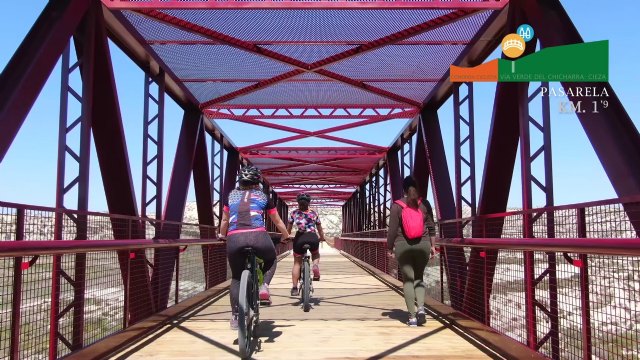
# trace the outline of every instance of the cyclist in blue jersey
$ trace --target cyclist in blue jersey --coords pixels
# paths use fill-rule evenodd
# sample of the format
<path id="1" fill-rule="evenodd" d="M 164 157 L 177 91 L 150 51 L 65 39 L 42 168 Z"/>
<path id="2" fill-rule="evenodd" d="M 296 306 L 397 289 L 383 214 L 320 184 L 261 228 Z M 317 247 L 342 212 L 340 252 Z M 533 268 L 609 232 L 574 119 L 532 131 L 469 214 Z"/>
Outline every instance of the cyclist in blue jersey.
<path id="1" fill-rule="evenodd" d="M 311 200 L 311 195 L 304 193 L 300 193 L 297 197 L 299 208 L 291 212 L 287 229 L 290 234 L 295 224 L 296 232 L 293 245 L 294 261 L 292 272 L 292 281 L 291 296 L 299 296 L 298 283 L 300 276 L 302 261 L 302 257 L 305 251 L 302 246 L 309 244 L 312 256 L 313 266 L 313 279 L 316 281 L 320 280 L 319 259 L 320 261 L 319 246 L 320 241 L 325 241 L 320 219 L 317 212 L 308 208 Z"/>
<path id="2" fill-rule="evenodd" d="M 268 284 L 272 280 L 267 278 L 276 272 L 268 270 L 276 266 L 276 252 L 275 247 L 265 227 L 265 211 L 281 233 L 281 239 L 286 240 L 289 236 L 285 226 L 278 213 L 272 200 L 267 197 L 261 189 L 260 184 L 262 178 L 260 170 L 253 166 L 244 166 L 239 177 L 239 187 L 231 191 L 224 203 L 224 210 L 219 233 L 220 239 L 226 242 L 227 255 L 232 275 L 230 294 L 230 299 L 232 311 L 232 317 L 230 321 L 230 326 L 233 330 L 238 328 L 238 304 L 240 280 L 241 274 L 245 267 L 245 255 L 243 251 L 244 247 L 252 247 L 255 251 L 256 256 L 263 259 L 265 275 L 264 283 Z"/>

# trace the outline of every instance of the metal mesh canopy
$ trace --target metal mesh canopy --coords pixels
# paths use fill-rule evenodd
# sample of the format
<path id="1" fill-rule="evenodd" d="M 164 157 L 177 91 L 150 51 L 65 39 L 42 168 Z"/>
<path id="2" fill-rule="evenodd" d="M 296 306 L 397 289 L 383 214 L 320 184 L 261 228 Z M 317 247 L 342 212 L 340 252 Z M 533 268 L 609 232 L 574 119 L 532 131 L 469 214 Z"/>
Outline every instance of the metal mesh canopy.
<path id="1" fill-rule="evenodd" d="M 492 14 L 506 5 L 507 0 L 357 1 L 312 1 L 102 0 L 104 4 L 126 28 L 131 31 L 158 63 L 163 64 L 174 81 L 196 100 L 204 114 L 224 133 L 234 133 L 233 127 L 240 129 L 230 140 L 239 145 L 240 155 L 264 171 L 267 181 L 286 200 L 294 199 L 297 192 L 306 189 L 324 204 L 341 204 L 386 155 L 389 146 L 419 112 L 426 99 L 441 86 L 451 64 L 457 64 L 485 25 L 493 19 Z M 308 125 L 322 120 L 322 126 Z"/>

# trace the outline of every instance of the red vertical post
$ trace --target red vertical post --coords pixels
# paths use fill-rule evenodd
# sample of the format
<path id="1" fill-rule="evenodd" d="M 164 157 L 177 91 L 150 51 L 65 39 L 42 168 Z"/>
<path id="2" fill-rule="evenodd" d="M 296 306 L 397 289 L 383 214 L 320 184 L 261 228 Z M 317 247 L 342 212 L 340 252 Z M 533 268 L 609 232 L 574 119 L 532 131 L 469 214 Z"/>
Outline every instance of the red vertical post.
<path id="1" fill-rule="evenodd" d="M 161 69 L 156 76 L 145 73 L 144 80 L 144 93 L 143 138 L 142 173 L 141 196 L 141 217 L 148 217 L 148 208 L 154 203 L 154 219 L 159 220 L 162 218 L 162 210 L 164 142 L 164 109 L 165 87 L 164 81 L 165 77 L 164 73 Z M 155 82 L 157 87 L 157 91 L 154 95 L 151 90 L 151 86 Z M 153 224 L 156 229 L 156 237 L 160 229 L 158 221 Z M 155 163 L 155 174 L 150 173 L 150 171 Z M 152 130 L 155 123 L 155 131 Z M 149 185 L 151 185 L 151 191 L 149 191 Z M 151 151 L 154 147 L 156 151 Z"/>
<path id="2" fill-rule="evenodd" d="M 588 262 L 588 258 L 586 254 L 580 254 L 579 258 L 581 262 L 580 271 L 581 318 L 582 326 L 582 347 L 583 359 L 592 359 L 592 334 L 591 321 L 589 283 Z M 585 208 L 579 208 L 577 211 L 577 234 L 579 238 L 586 238 L 587 236 L 586 217 Z"/>
<path id="3" fill-rule="evenodd" d="M 126 329 L 129 325 L 130 298 L 130 287 L 131 283 L 130 279 L 131 275 L 131 256 L 135 256 L 135 252 L 129 252 L 129 256 L 127 258 L 127 265 L 125 275 L 126 276 L 124 286 L 124 291 L 123 322 L 123 329 Z"/>
<path id="4" fill-rule="evenodd" d="M 471 211 L 471 216 L 476 216 L 476 189 L 475 164 L 474 112 L 473 101 L 473 83 L 462 83 L 455 87 L 453 94 L 454 118 L 454 145 L 455 167 L 455 174 L 456 218 L 462 218 L 464 205 L 469 206 Z M 463 166 L 468 169 L 468 176 L 463 179 L 462 170 Z M 467 92 L 465 96 L 461 96 L 461 87 L 466 86 Z M 465 146 L 468 150 L 468 158 L 462 153 Z M 465 195 L 464 189 L 467 185 L 469 190 L 468 195 Z M 463 107 L 467 107 L 467 116 L 463 112 Z M 466 136 L 463 137 L 463 129 L 466 129 Z"/>
<path id="5" fill-rule="evenodd" d="M 219 224 L 222 216 L 223 208 L 222 193 L 224 178 L 224 155 L 225 151 L 224 144 L 224 138 L 221 134 L 219 141 L 212 137 L 210 166 L 211 170 L 211 190 L 213 207 L 217 209 L 214 213 L 215 223 Z"/>
<path id="6" fill-rule="evenodd" d="M 60 209 L 65 208 L 65 196 L 72 188 L 77 187 L 77 208 L 81 213 L 71 218 L 76 225 L 76 240 L 83 240 L 87 238 L 87 220 L 88 200 L 91 130 L 94 107 L 94 88 L 95 82 L 97 21 L 98 7 L 95 5 L 90 7 L 75 38 L 78 58 L 78 62 L 70 66 L 70 54 L 69 45 L 63 55 L 62 66 L 61 106 L 59 124 L 58 165 L 56 201 L 56 208 Z M 86 254 L 76 254 L 74 261 L 74 279 L 70 281 L 74 291 L 72 323 L 72 340 L 63 339 L 65 344 L 70 343 L 72 351 L 83 347 L 84 319 L 84 300 L 86 273 Z M 60 314 L 60 283 L 63 270 L 61 266 L 61 256 L 54 256 L 52 267 L 52 278 L 49 358 L 58 358 L 58 339 L 63 337 L 59 330 Z M 78 174 L 65 186 L 65 165 L 67 153 L 78 163 Z M 81 116 L 73 121 L 69 121 L 67 110 L 70 93 L 81 103 Z M 70 74 L 81 66 L 82 89 L 81 94 L 71 88 L 69 81 Z M 68 144 L 68 133 L 79 126 L 79 147 L 74 151 Z M 55 240 L 62 240 L 62 213 L 56 217 L 56 227 L 54 231 Z"/>
<path id="7" fill-rule="evenodd" d="M 176 246 L 175 253 L 176 251 L 175 262 L 176 272 L 175 279 L 174 300 L 174 304 L 178 304 L 179 300 L 180 283 L 179 278 L 180 280 L 180 248 Z"/>
<path id="8" fill-rule="evenodd" d="M 401 165 L 398 158 L 399 152 L 401 149 L 397 148 L 393 148 L 388 151 L 387 156 L 387 161 L 386 166 L 388 178 L 391 190 L 391 202 L 402 198 L 403 194 L 402 186 Z"/>
<path id="9" fill-rule="evenodd" d="M 384 172 L 383 179 L 383 187 L 384 191 L 383 200 L 383 228 L 388 228 L 388 223 L 387 219 L 389 215 L 389 210 L 391 201 L 390 196 L 390 189 L 388 172 L 388 168 L 386 166 L 382 168 Z"/>
<path id="10" fill-rule="evenodd" d="M 183 218 L 189 186 L 189 182 L 194 163 L 199 130 L 202 125 L 201 114 L 197 109 L 185 111 L 177 147 L 163 218 L 164 221 L 181 222 Z M 174 271 L 176 253 L 173 248 L 155 249 L 154 256 L 154 267 L 151 281 L 155 297 L 155 302 L 158 311 L 165 309 L 168 305 L 171 283 Z M 169 239 L 178 239 L 180 235 L 180 229 L 178 225 L 163 223 L 162 237 Z"/>
<path id="11" fill-rule="evenodd" d="M 426 198 L 428 191 L 428 184 L 430 175 L 424 142 L 419 140 L 424 139 L 423 130 L 423 125 L 419 121 L 416 138 L 417 138 L 416 145 L 415 156 L 413 164 L 414 164 L 412 174 L 418 186 L 418 190 L 421 197 Z"/>
<path id="12" fill-rule="evenodd" d="M 228 149 L 224 175 L 224 183 L 222 191 L 222 199 L 223 203 L 226 202 L 229 194 L 235 187 L 236 182 L 238 174 L 238 170 L 240 166 L 240 157 L 238 151 L 232 148 Z"/>
<path id="13" fill-rule="evenodd" d="M 513 119 L 519 119 L 521 107 L 526 105 L 526 88 L 524 94 L 525 105 L 521 104 L 523 98 L 522 93 L 519 89 L 523 85 L 518 83 L 498 83 L 496 88 L 491 127 L 487 149 L 481 189 L 476 213 L 480 215 L 499 213 L 506 211 L 516 158 L 520 133 L 519 128 L 520 122 Z M 484 290 L 479 288 L 485 285 L 483 270 L 483 259 L 480 255 L 480 249 L 472 249 L 469 259 L 469 276 L 466 283 L 465 294 L 465 311 L 478 320 L 485 323 L 484 317 L 469 312 L 481 302 Z M 490 298 L 498 254 L 498 250 L 486 250 L 484 254 L 487 262 L 486 273 L 487 298 Z M 522 9 L 518 0 L 510 3 L 507 25 L 507 32 L 515 32 L 522 20 Z M 488 222 L 491 227 L 486 233 L 486 237 L 501 237 L 504 222 L 504 218 L 497 218 L 489 220 L 483 220 L 483 228 Z M 530 40 L 525 50 L 524 56 L 535 52 L 535 47 Z M 473 237 L 481 237 L 480 227 L 474 226 Z"/>
<path id="14" fill-rule="evenodd" d="M 432 183 L 432 188 L 436 211 L 439 220 L 449 220 L 455 218 L 455 203 L 444 148 L 437 110 L 426 108 L 422 110 L 420 122 L 423 127 L 422 138 L 417 140 L 423 143 Z M 465 255 L 463 249 L 458 247 L 443 247 L 444 258 L 452 307 L 458 310 L 462 309 L 464 297 L 464 287 L 467 276 Z M 441 228 L 441 237 L 455 237 L 457 233 L 450 228 Z"/>
<path id="15" fill-rule="evenodd" d="M 22 282 L 23 276 L 22 271 L 22 257 L 14 257 L 14 273 L 13 282 L 12 305 L 10 351 L 10 360 L 16 360 L 20 359 L 20 339 L 21 317 L 22 313 L 21 309 L 22 289 Z M 16 241 L 20 241 L 24 240 L 25 210 L 23 209 L 17 209 L 16 224 Z"/>
<path id="16" fill-rule="evenodd" d="M 198 221 L 200 225 L 200 238 L 210 238 L 208 232 L 210 227 L 214 226 L 214 216 L 210 183 L 209 168 L 209 162 L 207 154 L 207 144 L 204 126 L 200 126 L 197 141 L 193 166 L 193 177 L 198 215 Z M 210 245 L 201 246 L 201 251 L 203 259 L 203 269 L 205 276 L 205 288 L 209 288 L 214 285 L 215 273 L 216 268 L 211 266 L 214 262 L 214 251 L 209 251 Z"/>
<path id="17" fill-rule="evenodd" d="M 522 189 L 522 203 L 524 211 L 532 208 L 531 173 L 529 124 L 528 93 L 529 83 L 519 83 L 517 87 L 517 93 L 519 116 L 518 115 L 520 130 L 521 183 Z M 535 277 L 534 251 L 524 251 L 525 303 L 526 330 L 527 336 L 527 344 L 532 350 L 537 350 L 537 321 L 535 303 Z M 533 221 L 531 213 L 526 212 L 522 214 L 523 234 L 524 238 L 533 238 Z"/>

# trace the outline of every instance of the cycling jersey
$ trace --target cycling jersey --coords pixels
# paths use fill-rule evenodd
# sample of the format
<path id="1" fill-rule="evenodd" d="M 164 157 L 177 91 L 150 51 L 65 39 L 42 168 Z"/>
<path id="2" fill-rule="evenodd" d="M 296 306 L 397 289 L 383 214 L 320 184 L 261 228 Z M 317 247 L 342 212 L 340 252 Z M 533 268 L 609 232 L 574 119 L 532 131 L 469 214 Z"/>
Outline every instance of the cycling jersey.
<path id="1" fill-rule="evenodd" d="M 259 189 L 241 190 L 235 189 L 230 192 L 227 200 L 224 205 L 224 211 L 229 213 L 229 228 L 228 235 L 236 232 L 249 231 L 265 230 L 264 214 L 265 210 L 270 214 L 276 212 L 275 204 Z"/>
<path id="2" fill-rule="evenodd" d="M 294 224 L 298 232 L 316 232 L 316 224 L 321 224 L 318 213 L 313 210 L 301 211 L 303 210 L 297 209 L 292 211 L 289 219 L 289 223 Z"/>

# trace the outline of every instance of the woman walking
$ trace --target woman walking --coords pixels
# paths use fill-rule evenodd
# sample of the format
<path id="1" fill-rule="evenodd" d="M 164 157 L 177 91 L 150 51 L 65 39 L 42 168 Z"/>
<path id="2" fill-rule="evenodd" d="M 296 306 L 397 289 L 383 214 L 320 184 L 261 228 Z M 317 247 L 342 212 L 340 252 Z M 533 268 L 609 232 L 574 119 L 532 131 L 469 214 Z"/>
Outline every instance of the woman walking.
<path id="1" fill-rule="evenodd" d="M 429 258 L 435 254 L 434 240 L 435 236 L 435 226 L 430 206 L 423 204 L 419 196 L 415 180 L 409 176 L 404 179 L 403 183 L 404 197 L 392 204 L 389 221 L 387 241 L 389 256 L 395 256 L 403 277 L 403 282 L 404 297 L 409 315 L 408 326 L 416 326 L 426 322 L 426 316 L 424 308 L 425 292 L 425 286 L 423 281 L 424 271 L 427 265 Z M 416 311 L 416 301 L 418 306 Z"/>

